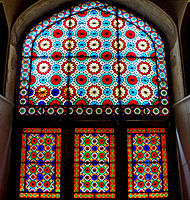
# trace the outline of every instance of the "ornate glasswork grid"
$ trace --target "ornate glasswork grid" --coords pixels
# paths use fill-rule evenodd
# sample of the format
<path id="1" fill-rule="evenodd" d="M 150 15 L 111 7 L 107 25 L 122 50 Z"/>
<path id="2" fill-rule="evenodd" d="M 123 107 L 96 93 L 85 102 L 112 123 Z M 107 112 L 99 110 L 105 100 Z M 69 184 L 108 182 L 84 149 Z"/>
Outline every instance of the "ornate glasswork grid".
<path id="1" fill-rule="evenodd" d="M 60 198 L 60 187 L 61 165 L 61 129 L 57 128 L 23 128 L 22 137 L 21 157 L 20 172 L 20 177 L 19 198 Z"/>
<path id="2" fill-rule="evenodd" d="M 115 198 L 115 143 L 114 128 L 76 128 L 74 136 L 74 198 Z"/>
<path id="3" fill-rule="evenodd" d="M 161 37 L 153 27 L 134 15 L 116 7 L 97 1 L 91 1 L 86 3 L 71 7 L 71 9 L 64 10 L 42 21 L 32 29 L 26 37 L 23 47 L 22 58 L 20 81 L 19 104 L 18 108 L 21 116 L 56 115 L 101 115 L 112 116 L 121 114 L 128 117 L 137 116 L 169 116 L 169 103 L 167 77 L 164 45 Z"/>
<path id="4" fill-rule="evenodd" d="M 168 197 L 168 175 L 167 162 L 166 139 L 166 135 L 165 128 L 127 128 L 127 142 L 128 164 L 128 198 L 135 198 L 133 199 L 140 198 L 164 198 Z"/>

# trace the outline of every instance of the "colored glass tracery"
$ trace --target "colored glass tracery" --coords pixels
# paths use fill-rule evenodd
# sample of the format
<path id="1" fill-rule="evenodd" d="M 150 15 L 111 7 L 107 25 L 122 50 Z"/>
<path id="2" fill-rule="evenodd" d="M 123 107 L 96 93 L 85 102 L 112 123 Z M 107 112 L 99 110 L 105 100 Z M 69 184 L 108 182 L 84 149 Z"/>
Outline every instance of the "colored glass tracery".
<path id="1" fill-rule="evenodd" d="M 115 198 L 115 143 L 114 128 L 76 128 L 74 138 L 74 198 Z"/>
<path id="2" fill-rule="evenodd" d="M 57 128 L 24 128 L 22 135 L 21 160 L 20 169 L 20 181 L 19 198 L 60 198 L 60 184 L 61 162 L 61 129 Z"/>
<path id="3" fill-rule="evenodd" d="M 164 198 L 168 197 L 168 179 L 167 162 L 166 139 L 166 135 L 165 128 L 127 128 L 127 142 L 128 164 L 128 198 Z"/>
<path id="4" fill-rule="evenodd" d="M 160 116 L 169 116 L 168 99 L 168 92 L 166 66 L 164 46 L 163 42 L 159 34 L 150 25 L 134 15 L 123 10 L 107 4 L 96 1 L 91 1 L 86 3 L 74 6 L 69 10 L 64 10 L 43 21 L 33 28 L 26 38 L 23 49 L 23 56 L 21 70 L 19 105 L 19 113 L 22 115 L 49 115 L 53 114 L 60 115 L 70 114 L 75 115 L 90 115 L 94 114 L 103 115 L 118 115 L 121 107 L 121 115 Z"/>

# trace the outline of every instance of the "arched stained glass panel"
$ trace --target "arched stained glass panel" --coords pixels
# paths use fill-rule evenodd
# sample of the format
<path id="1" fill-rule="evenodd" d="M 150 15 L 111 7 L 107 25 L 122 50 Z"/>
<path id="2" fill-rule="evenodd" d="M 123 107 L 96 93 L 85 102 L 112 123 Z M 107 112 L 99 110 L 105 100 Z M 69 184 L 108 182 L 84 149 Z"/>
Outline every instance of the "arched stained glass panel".
<path id="1" fill-rule="evenodd" d="M 115 114 L 148 116 L 169 116 L 168 89 L 164 45 L 160 36 L 154 28 L 134 15 L 123 10 L 107 4 L 103 4 L 97 1 L 91 1 L 77 6 L 73 6 L 70 10 L 64 10 L 43 21 L 33 28 L 27 36 L 24 45 L 21 72 L 19 111 L 21 115 L 42 115 L 59 114 L 86 115 L 101 114 L 106 115 Z"/>

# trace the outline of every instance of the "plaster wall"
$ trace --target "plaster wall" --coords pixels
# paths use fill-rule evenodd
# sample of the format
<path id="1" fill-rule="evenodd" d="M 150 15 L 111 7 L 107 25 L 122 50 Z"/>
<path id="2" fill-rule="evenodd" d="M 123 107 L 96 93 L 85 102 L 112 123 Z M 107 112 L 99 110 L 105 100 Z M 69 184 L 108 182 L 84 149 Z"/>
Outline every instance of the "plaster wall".
<path id="1" fill-rule="evenodd" d="M 170 16 L 176 24 L 178 28 L 180 28 L 183 18 L 184 12 L 186 8 L 186 6 L 188 2 L 188 0 L 149 0 L 151 1 L 157 5 L 162 9 L 168 14 L 170 15 Z"/>
<path id="2" fill-rule="evenodd" d="M 6 15 L 7 19 L 7 21 L 9 29 L 11 29 L 12 26 L 16 19 L 26 8 L 30 6 L 37 1 L 39 0 L 32 0 L 28 1 L 22 0 L 0 0 L 0 2 L 3 2 Z"/>
<path id="3" fill-rule="evenodd" d="M 176 130 L 178 146 L 179 155 L 180 159 L 179 158 L 180 163 L 180 167 L 182 182 L 181 180 L 182 185 L 183 195 L 185 200 L 189 200 L 190 198 L 190 147 L 189 149 L 190 140 L 190 96 L 187 96 L 187 97 L 180 101 L 174 104 L 173 107 L 174 112 L 175 116 Z"/>
<path id="4" fill-rule="evenodd" d="M 12 117 L 14 105 L 11 102 L 0 95 L 0 162 L 0 199 L 3 200 L 5 199 L 6 195 L 8 179 L 9 169 L 9 161 L 10 147 L 11 135 L 12 121 Z"/>
<path id="5" fill-rule="evenodd" d="M 12 0 L 12 2 L 8 1 L 10 0 L 6 1 L 3 0 L 4 7 L 6 10 L 6 14 L 9 28 L 11 27 L 11 23 L 14 19 L 16 12 L 17 9 L 18 11 L 18 8 L 22 0 Z"/>
<path id="6" fill-rule="evenodd" d="M 185 10 L 187 6 L 188 1 L 186 0 L 179 0 L 175 1 L 172 2 L 175 2 L 174 8 L 173 8 L 177 14 L 176 15 L 177 20 L 177 24 L 179 28 L 179 30 L 181 29 L 181 25 L 182 25 L 183 18 L 185 11 Z"/>
<path id="7" fill-rule="evenodd" d="M 17 55 L 16 48 L 12 45 L 11 44 L 9 48 L 8 65 L 7 73 L 6 90 L 6 94 L 5 92 L 6 98 L 7 98 L 11 101 L 14 102 L 14 97 L 16 84 L 16 80 L 17 64 Z"/>
<path id="8" fill-rule="evenodd" d="M 173 102 L 177 102 L 182 99 L 183 99 L 185 95 L 184 90 L 183 76 L 181 60 L 180 50 L 178 37 L 178 35 L 174 45 L 172 49 L 171 48 L 169 53 L 170 55 L 170 69 L 169 73 L 171 74 L 171 81 L 173 92 Z"/>

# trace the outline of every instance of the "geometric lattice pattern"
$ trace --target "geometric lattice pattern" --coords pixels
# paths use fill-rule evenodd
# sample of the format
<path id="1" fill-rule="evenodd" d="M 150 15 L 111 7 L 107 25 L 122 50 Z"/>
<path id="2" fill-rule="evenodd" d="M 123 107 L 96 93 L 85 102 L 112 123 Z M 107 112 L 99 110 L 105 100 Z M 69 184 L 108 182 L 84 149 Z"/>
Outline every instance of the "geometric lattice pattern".
<path id="1" fill-rule="evenodd" d="M 76 128 L 74 138 L 74 198 L 115 198 L 115 143 L 114 128 Z"/>
<path id="2" fill-rule="evenodd" d="M 77 115 L 88 114 L 86 115 L 99 114 L 110 115 L 118 112 L 116 108 L 122 106 L 122 115 L 151 115 L 166 116 L 169 114 L 168 105 L 168 94 L 167 77 L 164 44 L 159 34 L 150 25 L 134 15 L 114 6 L 96 1 L 92 1 L 71 7 L 71 9 L 62 11 L 45 20 L 33 28 L 26 38 L 23 48 L 23 54 L 20 79 L 19 108 L 20 115 L 50 115 L 54 114 L 63 115 L 68 114 Z M 103 109 L 105 105 L 109 110 Z"/>
<path id="3" fill-rule="evenodd" d="M 166 141 L 165 128 L 127 128 L 127 141 L 128 163 L 128 198 L 164 198 L 168 197 L 168 181 L 167 162 Z"/>
<path id="4" fill-rule="evenodd" d="M 135 134 L 133 138 L 133 162 L 146 162 L 144 163 L 153 162 L 161 162 L 161 146 L 160 135 L 158 134 Z"/>
<path id="5" fill-rule="evenodd" d="M 103 134 L 95 134 L 91 135 L 83 134 L 84 135 L 80 135 L 80 139 L 81 143 L 80 144 L 80 161 L 83 162 L 95 162 L 93 163 L 102 162 L 109 162 L 109 135 Z"/>
<path id="6" fill-rule="evenodd" d="M 22 139 L 21 159 L 20 178 L 20 187 L 19 198 L 60 198 L 60 184 L 61 162 L 61 129 L 57 128 L 23 128 Z"/>
<path id="7" fill-rule="evenodd" d="M 27 137 L 27 158 L 26 162 L 35 162 L 39 163 L 48 162 L 55 162 L 55 136 L 51 134 L 28 134 Z"/>
<path id="8" fill-rule="evenodd" d="M 156 192 L 161 192 L 162 190 L 162 183 L 163 185 L 162 178 L 162 174 L 161 163 L 139 163 L 137 164 L 133 164 L 133 170 L 134 188 L 134 192 L 149 192 L 147 193 Z"/>
<path id="9" fill-rule="evenodd" d="M 80 176 L 80 185 L 81 183 L 80 190 L 82 192 L 92 192 L 96 193 L 97 192 L 101 192 L 106 193 L 104 192 L 109 192 L 109 164 L 105 163 L 103 163 L 99 164 L 99 163 L 94 164 L 88 163 L 90 164 L 84 163 L 86 164 L 80 164 L 80 171 L 81 169 Z"/>
<path id="10" fill-rule="evenodd" d="M 118 44 L 116 33 L 118 29 L 116 16 L 103 11 L 92 9 L 85 13 L 75 15 L 46 29 L 44 34 L 40 34 L 35 41 L 32 53 L 36 56 L 32 62 L 32 71 L 31 76 L 29 102 L 33 105 L 63 105 L 68 99 L 74 105 L 116 105 L 119 100 L 119 91 L 121 91 L 122 104 L 151 105 L 158 101 L 158 88 L 156 66 L 155 59 L 145 59 L 155 53 L 153 43 L 149 37 L 133 25 L 131 28 L 123 19 L 119 18 L 119 29 L 121 32 L 121 37 Z M 121 60 L 116 57 L 119 49 Z M 68 28 L 71 33 L 69 38 L 67 35 Z M 120 79 L 121 88 L 119 87 L 117 79 Z M 145 60 L 140 59 L 143 55 Z M 127 86 L 131 88 L 129 92 Z M 119 66 L 122 68 L 118 71 Z M 127 52 L 127 44 L 129 48 Z M 71 56 L 68 58 L 67 54 Z"/>
<path id="11" fill-rule="evenodd" d="M 42 193 L 47 192 L 54 192 L 54 180 L 53 176 L 55 171 L 55 167 L 51 164 L 39 164 L 27 163 L 26 166 L 26 187 L 25 191 L 28 192 L 38 192 Z"/>

